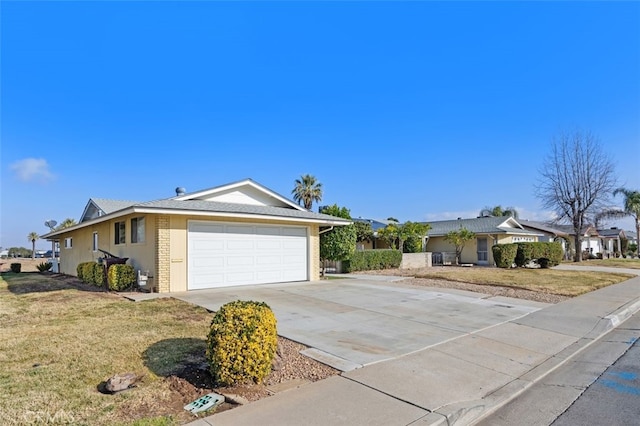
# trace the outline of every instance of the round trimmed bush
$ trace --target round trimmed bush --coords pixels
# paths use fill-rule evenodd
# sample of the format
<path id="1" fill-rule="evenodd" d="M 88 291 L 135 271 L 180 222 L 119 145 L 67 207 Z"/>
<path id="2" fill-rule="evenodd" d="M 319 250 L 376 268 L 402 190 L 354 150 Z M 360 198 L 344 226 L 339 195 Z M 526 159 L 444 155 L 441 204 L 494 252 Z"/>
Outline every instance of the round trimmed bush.
<path id="1" fill-rule="evenodd" d="M 269 306 L 265 302 L 243 301 L 238 300 L 224 305 L 217 311 L 212 321 L 207 341 L 207 348 L 206 355 L 209 362 L 212 375 L 219 384 L 228 385 L 252 381 L 259 384 L 270 372 L 277 345 L 276 318 Z"/>

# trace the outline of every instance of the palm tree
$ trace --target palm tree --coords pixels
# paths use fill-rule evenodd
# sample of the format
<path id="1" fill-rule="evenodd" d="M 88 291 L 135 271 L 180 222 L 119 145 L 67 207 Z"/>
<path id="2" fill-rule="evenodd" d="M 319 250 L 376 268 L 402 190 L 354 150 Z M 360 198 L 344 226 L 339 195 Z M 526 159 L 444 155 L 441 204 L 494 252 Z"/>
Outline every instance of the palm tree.
<path id="1" fill-rule="evenodd" d="M 520 216 L 517 211 L 514 207 L 509 207 L 503 208 L 499 205 L 492 207 L 486 207 L 480 211 L 480 217 L 491 216 L 497 217 L 506 216 L 510 216 L 516 219 Z"/>
<path id="2" fill-rule="evenodd" d="M 35 259 L 35 243 L 39 238 L 39 237 L 38 233 L 34 232 L 30 232 L 28 235 L 28 240 L 31 241 L 32 245 L 32 259 Z"/>
<path id="3" fill-rule="evenodd" d="M 320 202 L 322 198 L 322 184 L 312 175 L 307 174 L 300 177 L 302 179 L 295 179 L 295 186 L 292 192 L 294 200 L 300 205 L 303 205 L 307 210 L 311 210 L 313 201 Z"/>
<path id="4" fill-rule="evenodd" d="M 603 212 L 599 216 L 617 217 L 630 216 L 634 218 L 635 222 L 636 237 L 640 236 L 640 191 L 623 188 L 618 188 L 613 193 L 614 196 L 621 194 L 624 196 L 624 210 L 611 210 Z M 640 244 L 638 244 L 637 250 L 637 254 L 640 258 Z"/>
<path id="5" fill-rule="evenodd" d="M 60 230 L 76 225 L 76 223 L 75 219 L 71 218 L 65 218 L 67 219 L 63 220 L 61 224 L 56 227 L 56 230 Z"/>

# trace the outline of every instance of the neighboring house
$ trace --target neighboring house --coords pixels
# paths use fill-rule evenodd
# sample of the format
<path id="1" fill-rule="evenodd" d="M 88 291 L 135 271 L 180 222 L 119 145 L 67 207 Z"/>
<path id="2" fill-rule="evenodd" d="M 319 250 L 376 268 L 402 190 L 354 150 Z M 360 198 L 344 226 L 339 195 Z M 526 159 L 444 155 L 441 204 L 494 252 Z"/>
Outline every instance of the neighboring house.
<path id="1" fill-rule="evenodd" d="M 637 236 L 635 231 L 631 231 L 627 230 L 628 231 L 624 231 L 630 245 L 631 244 L 638 244 L 638 236 Z"/>
<path id="2" fill-rule="evenodd" d="M 491 246 L 498 244 L 504 244 L 522 242 L 537 242 L 542 233 L 538 231 L 525 229 L 517 220 L 510 216 L 502 217 L 486 216 L 473 219 L 463 219 L 427 222 L 431 227 L 428 234 L 426 244 L 426 251 L 434 253 L 434 259 L 441 253 L 450 253 L 455 251 L 455 247 L 443 238 L 450 232 L 464 228 L 475 233 L 476 238 L 466 243 L 461 255 L 461 263 L 466 263 L 484 265 L 493 265 L 494 261 Z"/>
<path id="3" fill-rule="evenodd" d="M 47 234 L 41 237 L 60 242 L 60 272 L 76 276 L 76 266 L 81 262 L 94 261 L 105 256 L 100 250 L 129 259 L 128 263 L 143 273 L 149 272 L 154 287 L 161 292 L 171 292 L 239 285 L 312 280 L 319 280 L 319 234 L 334 226 L 349 225 L 350 221 L 331 216 L 308 211 L 294 202 L 247 178 L 242 181 L 190 193 L 178 188 L 176 197 L 146 202 L 120 201 L 93 198 L 89 200 L 77 225 Z"/>
<path id="4" fill-rule="evenodd" d="M 614 227 L 607 229 L 602 229 L 596 230 L 602 239 L 603 257 L 607 258 L 614 257 L 616 253 L 620 254 L 621 250 L 621 239 L 627 239 L 625 231 L 616 227 Z"/>
<path id="5" fill-rule="evenodd" d="M 367 219 L 359 217 L 360 218 L 353 218 L 352 221 L 357 222 L 370 223 L 373 233 L 373 237 L 372 241 L 365 241 L 357 243 L 357 250 L 380 249 L 386 249 L 390 248 L 388 244 L 385 240 L 378 238 L 378 231 L 384 228 L 391 223 L 395 223 L 394 221 L 373 219 Z"/>
<path id="6" fill-rule="evenodd" d="M 520 219 L 517 221 L 526 229 L 543 234 L 537 238 L 539 242 L 559 242 L 562 246 L 565 260 L 569 258 L 570 254 L 567 248 L 571 247 L 570 234 L 565 231 L 567 230 L 560 229 L 552 224 L 541 222 Z"/>
<path id="7" fill-rule="evenodd" d="M 590 254 L 596 255 L 599 253 L 603 253 L 604 249 L 602 239 L 595 227 L 591 225 L 585 225 L 581 231 L 581 252 L 587 252 Z M 575 233 L 572 225 L 554 225 L 554 227 L 568 233 L 568 240 L 570 244 L 569 249 L 572 258 L 575 251 L 575 246 L 574 242 L 575 238 Z"/>

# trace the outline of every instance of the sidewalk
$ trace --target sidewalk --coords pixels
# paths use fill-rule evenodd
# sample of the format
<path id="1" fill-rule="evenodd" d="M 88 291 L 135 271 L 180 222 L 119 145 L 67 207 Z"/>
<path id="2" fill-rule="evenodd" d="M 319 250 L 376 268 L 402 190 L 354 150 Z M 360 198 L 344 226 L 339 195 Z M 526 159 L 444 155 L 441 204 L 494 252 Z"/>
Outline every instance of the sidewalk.
<path id="1" fill-rule="evenodd" d="M 472 424 L 502 406 L 587 347 L 640 309 L 640 276 L 627 281 L 592 292 L 534 312 L 524 317 L 455 339 L 421 351 L 347 372 L 331 378 L 277 394 L 259 401 L 192 422 L 192 426 L 257 425 L 423 425 Z"/>

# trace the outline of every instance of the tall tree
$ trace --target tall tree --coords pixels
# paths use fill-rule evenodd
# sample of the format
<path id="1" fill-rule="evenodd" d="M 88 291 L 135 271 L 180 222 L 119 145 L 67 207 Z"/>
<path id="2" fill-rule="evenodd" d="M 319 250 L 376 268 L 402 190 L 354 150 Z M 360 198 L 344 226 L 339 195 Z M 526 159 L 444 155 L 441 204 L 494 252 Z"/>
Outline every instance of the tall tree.
<path id="1" fill-rule="evenodd" d="M 370 242 L 374 239 L 374 234 L 370 222 L 354 221 L 354 226 L 356 230 L 356 237 L 357 235 L 356 242 Z"/>
<path id="2" fill-rule="evenodd" d="M 28 235 L 28 240 L 31 241 L 32 245 L 32 259 L 35 259 L 35 243 L 39 238 L 39 234 L 35 232 L 30 232 Z"/>
<path id="3" fill-rule="evenodd" d="M 491 216 L 499 217 L 504 216 L 511 216 L 517 219 L 519 215 L 518 211 L 513 207 L 508 207 L 504 208 L 500 205 L 497 205 L 493 207 L 487 207 L 483 208 L 480 212 L 480 217 Z"/>
<path id="4" fill-rule="evenodd" d="M 566 220 L 570 222 L 573 228 L 575 249 L 575 262 L 580 262 L 582 258 L 581 254 L 582 230 L 606 204 L 616 182 L 613 163 L 610 159 L 602 150 L 597 139 L 589 133 L 576 132 L 569 134 L 563 134 L 553 140 L 550 153 L 545 159 L 536 188 L 536 195 L 541 200 L 544 207 L 551 209 L 557 214 L 557 220 Z"/>
<path id="5" fill-rule="evenodd" d="M 461 228 L 456 231 L 450 231 L 443 239 L 455 246 L 456 262 L 459 266 L 460 262 L 460 257 L 466 243 L 476 237 L 475 233 L 465 228 Z"/>
<path id="6" fill-rule="evenodd" d="M 337 226 L 330 231 L 320 234 L 320 258 L 322 265 L 322 276 L 324 276 L 327 260 L 334 261 L 340 261 L 348 259 L 355 251 L 357 235 L 354 224 L 343 226 Z M 340 207 L 335 204 L 331 206 L 325 206 L 321 209 L 321 213 L 345 219 L 351 219 L 350 212 L 346 207 Z"/>
<path id="7" fill-rule="evenodd" d="M 640 191 L 623 188 L 618 188 L 612 192 L 615 197 L 620 194 L 624 196 L 623 203 L 623 209 L 611 209 L 600 212 L 597 217 L 597 221 L 603 218 L 620 218 L 630 216 L 634 218 L 636 235 L 640 235 Z M 640 256 L 640 243 L 637 249 L 639 258 Z"/>
<path id="8" fill-rule="evenodd" d="M 320 202 L 322 199 L 322 185 L 313 175 L 306 174 L 295 180 L 295 186 L 292 192 L 294 200 L 300 205 L 304 206 L 307 210 L 311 210 L 313 202 Z"/>

